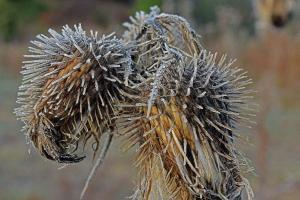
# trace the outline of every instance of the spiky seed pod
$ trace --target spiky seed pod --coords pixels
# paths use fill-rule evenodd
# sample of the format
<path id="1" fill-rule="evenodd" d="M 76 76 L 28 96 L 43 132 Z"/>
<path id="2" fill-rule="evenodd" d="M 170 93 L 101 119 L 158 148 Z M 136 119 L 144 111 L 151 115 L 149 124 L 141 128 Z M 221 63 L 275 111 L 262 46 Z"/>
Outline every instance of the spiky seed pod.
<path id="1" fill-rule="evenodd" d="M 220 62 L 216 63 L 216 54 L 212 54 L 201 51 L 201 47 L 194 34 L 185 21 L 173 15 L 152 13 L 137 20 L 132 19 L 133 24 L 126 24 L 129 29 L 125 36 L 125 41 L 129 38 L 135 42 L 138 54 L 134 59 L 135 68 L 143 72 L 144 80 L 135 86 L 139 91 L 139 98 L 133 99 L 132 103 L 128 110 L 124 109 L 124 115 L 120 117 L 122 126 L 119 127 L 119 131 L 129 135 L 130 144 L 139 143 L 139 153 L 137 161 L 141 176 L 139 185 L 132 199 L 231 199 L 236 200 L 242 198 L 242 192 L 247 191 L 248 199 L 252 199 L 252 191 L 242 173 L 239 151 L 235 147 L 235 141 L 237 137 L 237 126 L 243 120 L 247 119 L 247 99 L 250 92 L 245 87 L 252 82 L 240 69 L 231 67 L 232 62 L 225 64 L 225 57 L 221 58 Z M 136 112 L 132 111 L 135 104 Z M 138 29 L 141 33 L 135 33 Z"/>
<path id="2" fill-rule="evenodd" d="M 19 88 L 18 101 L 20 107 L 15 110 L 16 114 L 25 124 L 23 128 L 29 138 L 42 155 L 49 159 L 61 162 L 77 162 L 83 159 L 85 156 L 77 156 L 76 152 L 79 142 L 85 144 L 89 138 L 93 138 L 96 143 L 94 150 L 98 149 L 100 136 L 107 130 L 114 128 L 114 120 L 112 119 L 115 111 L 114 104 L 123 99 L 119 91 L 128 84 L 128 79 L 131 72 L 131 65 L 130 50 L 122 44 L 122 42 L 111 35 L 98 38 L 96 33 L 91 32 L 89 37 L 79 24 L 79 26 L 74 26 L 74 31 L 67 26 L 63 27 L 61 34 L 53 30 L 49 30 L 50 36 L 38 35 L 36 40 L 32 41 L 33 47 L 29 47 L 30 55 L 25 55 L 29 60 L 24 62 L 22 73 L 23 77 L 22 84 Z"/>

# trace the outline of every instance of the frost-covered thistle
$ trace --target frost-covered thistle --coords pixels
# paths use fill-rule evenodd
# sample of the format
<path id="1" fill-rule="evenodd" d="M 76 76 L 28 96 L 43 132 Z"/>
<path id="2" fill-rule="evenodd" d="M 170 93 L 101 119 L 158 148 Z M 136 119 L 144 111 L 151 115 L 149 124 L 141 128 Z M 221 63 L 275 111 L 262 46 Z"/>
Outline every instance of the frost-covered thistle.
<path id="1" fill-rule="evenodd" d="M 234 143 L 237 137 L 236 129 L 240 122 L 247 119 L 251 114 L 246 100 L 251 97 L 251 91 L 246 88 L 251 82 L 243 70 L 231 67 L 233 61 L 226 62 L 226 57 L 222 57 L 218 63 L 215 55 L 204 50 L 199 43 L 198 37 L 195 32 L 183 18 L 174 15 L 160 14 L 154 9 L 149 15 L 142 13 L 137 14 L 135 19 L 131 19 L 132 23 L 126 23 L 128 30 L 124 35 L 125 40 L 134 41 L 139 54 L 133 60 L 136 69 L 142 72 L 144 79 L 135 86 L 139 91 L 139 97 L 132 101 L 132 105 L 136 105 L 136 111 L 132 113 L 132 106 L 129 107 L 122 122 L 128 120 L 128 124 L 122 124 L 121 131 L 126 129 L 132 144 L 139 143 L 139 152 L 137 164 L 141 171 L 141 181 L 133 198 L 139 199 L 242 199 L 242 191 L 246 191 L 248 199 L 252 199 L 252 192 L 247 181 L 242 174 L 240 155 Z"/>
<path id="2" fill-rule="evenodd" d="M 42 155 L 49 159 L 56 160 L 60 162 L 79 162 L 84 157 L 75 155 L 79 142 L 85 143 L 91 136 L 96 141 L 95 150 L 98 149 L 99 140 L 101 135 L 108 130 L 113 130 L 115 125 L 113 118 L 115 110 L 114 104 L 123 98 L 119 91 L 128 83 L 128 79 L 131 72 L 131 64 L 130 51 L 122 43 L 122 42 L 111 35 L 107 36 L 97 37 L 97 32 L 93 33 L 92 31 L 89 37 L 83 29 L 79 26 L 74 26 L 74 31 L 66 25 L 62 30 L 61 34 L 49 29 L 50 37 L 43 35 L 38 35 L 36 40 L 31 42 L 35 47 L 29 47 L 30 55 L 24 55 L 29 60 L 22 62 L 25 64 L 21 73 L 23 77 L 22 85 L 20 86 L 17 101 L 21 106 L 16 109 L 16 114 L 25 124 L 23 128 L 29 138 Z"/>
<path id="3" fill-rule="evenodd" d="M 65 26 L 61 35 L 50 30 L 51 37 L 38 36 L 39 42 L 33 42 L 37 47 L 31 49 L 33 60 L 25 62 L 23 73 L 23 84 L 20 88 L 19 99 L 20 106 L 16 111 L 17 115 L 25 124 L 24 128 L 33 143 L 45 157 L 62 162 L 78 162 L 83 158 L 73 153 L 81 142 L 85 143 L 92 135 L 98 145 L 101 135 L 108 131 L 115 135 L 122 135 L 127 142 L 129 148 L 137 148 L 138 153 L 136 163 L 140 171 L 137 189 L 132 198 L 144 200 L 153 199 L 225 199 L 236 200 L 245 198 L 252 199 L 252 191 L 243 175 L 241 156 L 235 144 L 238 137 L 237 127 L 251 115 L 248 100 L 251 96 L 251 90 L 246 88 L 251 82 L 242 69 L 232 67 L 233 61 L 226 61 L 225 55 L 217 62 L 216 54 L 209 53 L 200 45 L 199 37 L 186 20 L 179 16 L 160 13 L 158 8 L 154 7 L 149 14 L 142 12 L 137 13 L 135 18 L 131 17 L 131 22 L 123 24 L 127 27 L 122 40 L 106 36 L 99 39 L 93 33 L 89 38 L 80 27 L 75 27 L 75 32 Z"/>

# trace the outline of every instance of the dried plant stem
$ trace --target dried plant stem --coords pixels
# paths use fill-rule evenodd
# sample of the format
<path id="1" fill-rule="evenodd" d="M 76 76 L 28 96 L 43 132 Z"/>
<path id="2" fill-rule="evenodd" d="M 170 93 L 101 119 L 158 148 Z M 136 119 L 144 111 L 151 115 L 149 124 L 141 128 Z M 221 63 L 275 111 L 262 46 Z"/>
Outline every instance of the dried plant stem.
<path id="1" fill-rule="evenodd" d="M 82 200 L 88 188 L 90 182 L 96 171 L 101 165 L 103 162 L 108 150 L 111 143 L 112 142 L 113 134 L 109 133 L 107 137 L 105 143 L 104 141 L 103 147 L 96 162 L 93 166 L 93 168 L 92 168 L 83 188 L 80 196 L 80 200 Z"/>

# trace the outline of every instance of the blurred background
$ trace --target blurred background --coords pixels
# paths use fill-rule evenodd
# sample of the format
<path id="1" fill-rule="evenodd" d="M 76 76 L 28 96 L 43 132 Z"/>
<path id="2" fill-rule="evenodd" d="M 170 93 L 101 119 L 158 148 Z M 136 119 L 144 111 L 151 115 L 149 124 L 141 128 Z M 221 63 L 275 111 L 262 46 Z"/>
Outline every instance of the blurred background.
<path id="1" fill-rule="evenodd" d="M 236 65 L 246 69 L 254 80 L 257 93 L 255 100 L 260 106 L 256 119 L 258 123 L 244 133 L 249 139 L 241 146 L 256 171 L 247 174 L 255 192 L 255 199 L 266 200 L 293 200 L 300 199 L 300 58 L 300 10 L 299 3 L 293 4 L 293 16 L 289 22 L 280 28 L 272 27 L 272 21 L 269 28 L 263 31 L 255 28 L 259 19 L 256 19 L 251 0 L 238 1 L 232 0 L 102 0 L 0 0 L 0 200 L 31 200 L 78 199 L 85 180 L 93 164 L 91 157 L 81 163 L 60 169 L 61 165 L 45 160 L 36 153 L 33 148 L 29 154 L 30 147 L 26 143 L 24 135 L 20 133 L 21 123 L 16 121 L 13 111 L 15 104 L 17 89 L 21 78 L 19 72 L 22 66 L 23 54 L 26 54 L 29 43 L 38 33 L 46 33 L 49 27 L 60 30 L 63 25 L 67 24 L 71 25 L 80 22 L 86 30 L 92 29 L 107 34 L 115 30 L 120 36 L 124 29 L 121 25 L 131 15 L 136 11 L 143 10 L 148 11 L 149 6 L 157 4 L 166 12 L 179 14 L 188 19 L 192 25 L 202 37 L 202 43 L 204 47 L 220 54 L 226 53 L 230 58 L 237 58 Z M 94 178 L 87 192 L 87 199 L 124 199 L 132 194 L 135 180 L 136 171 L 133 164 L 134 159 L 133 152 L 123 153 L 119 143 L 115 142 L 104 164 Z"/>

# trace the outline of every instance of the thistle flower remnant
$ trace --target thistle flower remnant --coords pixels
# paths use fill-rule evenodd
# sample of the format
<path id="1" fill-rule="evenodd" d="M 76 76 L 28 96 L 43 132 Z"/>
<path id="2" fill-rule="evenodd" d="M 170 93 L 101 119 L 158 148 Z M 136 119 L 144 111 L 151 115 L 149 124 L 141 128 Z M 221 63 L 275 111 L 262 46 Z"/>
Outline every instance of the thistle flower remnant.
<path id="1" fill-rule="evenodd" d="M 64 163 L 81 161 L 85 156 L 77 154 L 78 145 L 85 145 L 88 139 L 94 140 L 96 145 L 93 151 L 97 152 L 103 134 L 108 133 L 127 141 L 128 148 L 137 148 L 138 153 L 136 163 L 140 171 L 139 183 L 132 198 L 144 200 L 153 199 L 228 199 L 233 200 L 253 198 L 252 190 L 243 174 L 242 162 L 243 158 L 235 145 L 239 137 L 238 127 L 253 114 L 248 102 L 251 97 L 252 89 L 247 89 L 251 81 L 242 69 L 232 67 L 233 61 L 227 61 L 224 55 L 218 62 L 216 54 L 206 51 L 200 44 L 199 37 L 186 20 L 179 16 L 161 13 L 157 7 L 152 7 L 150 13 L 139 12 L 124 25 L 127 29 L 120 40 L 111 35 L 99 37 L 93 32 L 88 36 L 80 26 L 75 26 L 73 30 L 65 25 L 61 34 L 49 29 L 50 37 L 42 35 L 37 36 L 38 41 L 33 41 L 34 47 L 28 48 L 32 55 L 24 56 L 32 59 L 24 62 L 23 73 L 23 83 L 20 87 L 18 101 L 20 107 L 16 109 L 16 114 L 25 124 L 23 129 L 34 145 L 42 155 L 49 159 Z M 107 150 L 110 142 L 101 149 Z"/>

